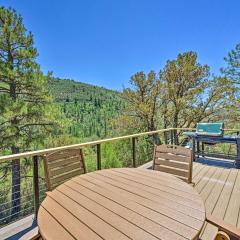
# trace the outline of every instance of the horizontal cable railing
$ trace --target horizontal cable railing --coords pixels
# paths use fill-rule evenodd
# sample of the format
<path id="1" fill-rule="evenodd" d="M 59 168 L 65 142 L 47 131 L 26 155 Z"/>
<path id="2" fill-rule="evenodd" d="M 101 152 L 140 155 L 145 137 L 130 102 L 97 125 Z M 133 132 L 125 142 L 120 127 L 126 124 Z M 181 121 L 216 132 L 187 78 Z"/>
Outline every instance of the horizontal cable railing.
<path id="1" fill-rule="evenodd" d="M 88 168 L 92 170 L 104 168 L 111 166 L 112 163 L 108 163 L 102 161 L 104 148 L 106 144 L 110 144 L 117 141 L 127 141 L 125 145 L 129 147 L 125 149 L 131 149 L 130 153 L 126 151 L 120 157 L 125 159 L 125 166 L 130 167 L 135 167 L 151 160 L 151 154 L 152 148 L 150 147 L 148 152 L 146 151 L 144 143 L 139 142 L 139 138 L 144 137 L 148 137 L 157 134 L 161 137 L 162 143 L 173 144 L 177 143 L 175 136 L 179 136 L 184 131 L 195 131 L 195 128 L 169 128 L 154 131 L 138 133 L 129 135 L 99 140 L 83 143 L 59 147 L 10 155 L 2 156 L 0 158 L 0 227 L 10 223 L 11 222 L 33 213 L 37 214 L 40 203 L 45 197 L 46 190 L 44 168 L 42 158 L 44 155 L 55 151 L 62 150 L 80 148 L 90 148 L 94 147 L 94 150 L 89 151 L 90 153 L 86 160 Z M 224 131 L 232 133 L 237 132 L 238 134 L 240 130 L 236 129 L 224 129 Z M 143 152 L 139 152 L 140 147 Z"/>
<path id="2" fill-rule="evenodd" d="M 45 185 L 45 181 L 43 171 L 43 165 L 40 161 L 38 166 L 34 168 L 32 158 L 23 157 L 16 159 L 7 161 L 0 164 L 0 227 L 33 213 L 36 208 L 36 203 L 39 204 L 36 199 L 36 193 L 38 194 L 37 198 L 42 199 L 45 197 L 46 188 Z M 34 170 L 35 168 L 39 172 L 39 176 L 34 176 Z M 35 191 L 35 187 L 34 184 L 38 185 L 41 190 Z M 19 168 L 14 168 L 14 164 L 15 166 L 17 161 Z M 8 167 L 6 171 L 4 171 L 4 167 Z"/>

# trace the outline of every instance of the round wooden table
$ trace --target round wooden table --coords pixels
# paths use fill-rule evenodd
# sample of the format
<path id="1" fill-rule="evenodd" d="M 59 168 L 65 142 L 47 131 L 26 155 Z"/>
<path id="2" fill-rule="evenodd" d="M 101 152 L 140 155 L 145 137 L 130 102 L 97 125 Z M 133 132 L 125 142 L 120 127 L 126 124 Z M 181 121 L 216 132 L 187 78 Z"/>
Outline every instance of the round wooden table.
<path id="1" fill-rule="evenodd" d="M 61 185 L 51 192 L 47 192 L 47 196 L 40 206 L 38 217 L 38 224 L 40 233 L 44 239 L 62 240 L 83 239 L 89 240 L 102 239 L 116 240 L 127 239 L 138 239 L 143 240 L 160 239 L 164 240 L 191 239 L 197 239 L 203 226 L 205 219 L 205 209 L 203 201 L 197 192 L 189 185 L 174 176 L 161 172 L 142 169 L 134 169 L 122 168 L 97 171 L 79 176 L 72 179 Z"/>

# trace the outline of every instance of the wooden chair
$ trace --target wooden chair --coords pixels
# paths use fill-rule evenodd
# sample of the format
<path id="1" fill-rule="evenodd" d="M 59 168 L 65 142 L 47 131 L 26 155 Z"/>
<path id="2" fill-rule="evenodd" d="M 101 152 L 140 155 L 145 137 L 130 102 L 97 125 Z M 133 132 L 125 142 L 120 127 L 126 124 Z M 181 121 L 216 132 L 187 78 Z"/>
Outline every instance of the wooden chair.
<path id="1" fill-rule="evenodd" d="M 153 170 L 157 170 L 172 174 L 180 178 L 188 183 L 192 183 L 192 150 L 186 148 L 181 146 L 165 145 L 155 145 L 154 149 L 153 160 Z"/>
<path id="2" fill-rule="evenodd" d="M 69 149 L 65 150 L 61 150 L 51 153 L 48 154 L 44 156 L 44 164 L 45 176 L 48 190 L 51 191 L 59 185 L 68 180 L 72 178 L 81 174 L 86 173 L 85 161 L 84 160 L 83 154 L 81 149 Z"/>
<path id="3" fill-rule="evenodd" d="M 212 224 L 218 228 L 218 231 L 214 239 L 215 240 L 235 240 L 240 239 L 240 229 L 236 227 L 224 222 L 224 221 L 217 218 L 211 215 L 208 215 L 208 213 L 205 220 L 211 224 Z"/>

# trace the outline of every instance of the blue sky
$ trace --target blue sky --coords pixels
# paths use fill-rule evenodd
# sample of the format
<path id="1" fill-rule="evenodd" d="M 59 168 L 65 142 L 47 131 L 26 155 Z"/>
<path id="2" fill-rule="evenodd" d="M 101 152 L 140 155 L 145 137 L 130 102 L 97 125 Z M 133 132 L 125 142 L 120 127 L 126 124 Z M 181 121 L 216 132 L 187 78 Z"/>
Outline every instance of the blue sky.
<path id="1" fill-rule="evenodd" d="M 26 27 L 33 32 L 39 55 L 38 61 L 44 72 L 53 71 L 54 76 L 65 78 L 71 78 L 76 80 L 114 89 L 122 89 L 123 85 L 127 87 L 130 76 L 138 71 L 148 71 L 152 69 L 157 71 L 164 66 L 166 60 L 175 58 L 178 53 L 191 50 L 198 52 L 200 63 L 210 65 L 212 73 L 218 74 L 220 67 L 224 66 L 223 58 L 240 40 L 240 0 L 203 0 L 199 1 L 189 0 L 117 0 L 90 0 L 86 1 L 80 0 L 31 0 L 0 0 L 0 5 L 13 7 L 23 16 Z"/>

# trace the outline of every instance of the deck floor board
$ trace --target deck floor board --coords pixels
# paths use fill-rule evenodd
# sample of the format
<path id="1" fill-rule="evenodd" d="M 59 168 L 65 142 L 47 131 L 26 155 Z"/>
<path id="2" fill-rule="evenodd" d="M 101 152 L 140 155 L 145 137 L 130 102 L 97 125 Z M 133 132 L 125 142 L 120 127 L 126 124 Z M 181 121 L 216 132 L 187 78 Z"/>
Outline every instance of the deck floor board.
<path id="1" fill-rule="evenodd" d="M 240 170 L 236 179 L 236 180 L 232 193 L 230 197 L 229 205 L 228 206 L 224 219 L 224 221 L 233 225 L 237 225 L 238 221 L 239 212 L 240 206 Z"/>
<path id="2" fill-rule="evenodd" d="M 193 169 L 193 181 L 195 184 L 195 188 L 203 198 L 205 202 L 206 211 L 207 213 L 219 218 L 236 227 L 240 228 L 240 169 L 236 169 L 232 168 L 231 169 L 203 164 L 198 162 L 194 162 Z M 215 235 L 218 231 L 217 227 L 213 226 L 212 224 L 206 223 L 204 227 L 200 236 L 200 240 L 213 240 Z"/>

